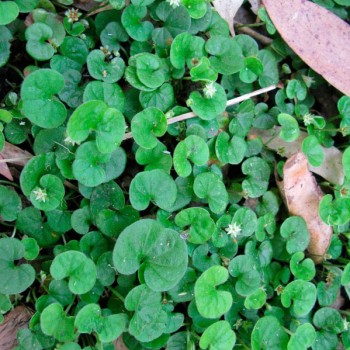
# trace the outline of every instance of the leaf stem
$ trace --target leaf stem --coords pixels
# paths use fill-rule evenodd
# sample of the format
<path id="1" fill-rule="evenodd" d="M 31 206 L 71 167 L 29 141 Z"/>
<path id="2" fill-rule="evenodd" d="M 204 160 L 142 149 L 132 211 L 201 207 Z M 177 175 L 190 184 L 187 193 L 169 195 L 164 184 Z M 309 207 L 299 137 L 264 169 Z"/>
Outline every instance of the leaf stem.
<path id="1" fill-rule="evenodd" d="M 112 287 L 108 287 L 109 289 L 112 293 L 114 295 L 120 300 L 124 303 L 125 301 L 125 299 L 116 289 Z"/>
<path id="2" fill-rule="evenodd" d="M 16 67 L 11 64 L 8 63 L 7 66 L 12 69 L 19 74 L 22 79 L 24 80 L 25 78 L 23 73 Z"/>
<path id="3" fill-rule="evenodd" d="M 265 88 L 260 89 L 244 95 L 228 100 L 226 106 L 228 107 L 232 106 L 249 99 L 256 96 L 263 94 L 272 90 L 274 90 L 278 87 L 276 85 L 272 85 Z M 170 117 L 167 121 L 168 125 L 182 121 L 196 117 L 196 114 L 192 112 L 190 112 L 171 118 Z M 123 140 L 125 140 L 133 138 L 132 133 L 130 132 L 125 134 Z"/>
<path id="4" fill-rule="evenodd" d="M 236 21 L 235 28 L 238 31 L 249 35 L 260 42 L 265 45 L 270 45 L 273 41 L 272 39 L 256 31 L 251 28 L 245 26 L 241 23 L 237 22 Z"/>

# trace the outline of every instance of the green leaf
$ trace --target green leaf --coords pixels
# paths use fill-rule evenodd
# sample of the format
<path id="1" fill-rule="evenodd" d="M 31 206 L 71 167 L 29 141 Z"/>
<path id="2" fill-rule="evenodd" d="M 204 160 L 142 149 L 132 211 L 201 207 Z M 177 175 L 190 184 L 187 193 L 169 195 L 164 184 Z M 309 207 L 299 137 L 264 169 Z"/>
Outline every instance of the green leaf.
<path id="1" fill-rule="evenodd" d="M 207 349 L 209 346 L 209 349 L 226 350 L 233 350 L 236 340 L 236 336 L 230 325 L 228 321 L 218 321 L 207 328 L 202 335 L 200 341 L 199 345 L 201 349 Z"/>
<path id="2" fill-rule="evenodd" d="M 299 317 L 307 315 L 312 309 L 314 307 L 316 300 L 316 288 L 314 284 L 301 280 L 296 280 L 289 283 L 284 289 L 282 293 L 281 300 L 283 306 L 287 308 L 292 307 L 292 311 Z"/>
<path id="3" fill-rule="evenodd" d="M 226 190 L 225 185 L 219 177 L 213 173 L 203 173 L 196 176 L 193 189 L 195 193 L 199 198 L 204 199 L 208 201 L 210 210 L 216 214 L 222 214 L 225 210 L 228 203 L 228 194 Z"/>
<path id="4" fill-rule="evenodd" d="M 297 279 L 301 279 L 305 281 L 310 281 L 315 277 L 316 271 L 314 262 L 309 258 L 303 260 L 305 256 L 306 255 L 302 252 L 295 252 L 291 258 L 290 263 L 290 267 L 291 271 L 293 274 Z"/>
<path id="5" fill-rule="evenodd" d="M 203 95 L 197 91 L 192 92 L 187 100 L 187 104 L 197 116 L 204 120 L 212 120 L 225 111 L 226 107 L 227 100 L 225 90 L 219 84 L 215 83 L 208 83 L 203 90 Z"/>
<path id="6" fill-rule="evenodd" d="M 163 309 L 161 301 L 162 301 L 162 296 L 160 292 L 152 291 L 147 285 L 143 284 L 132 289 L 125 298 L 125 308 L 130 311 L 135 311 L 130 321 L 128 330 L 130 334 L 140 341 L 145 342 L 151 341 L 157 338 L 165 332 L 168 319 L 168 314 Z"/>
<path id="7" fill-rule="evenodd" d="M 229 310 L 233 302 L 232 295 L 228 292 L 216 289 L 217 286 L 224 283 L 228 280 L 229 276 L 227 269 L 221 266 L 213 266 L 204 272 L 197 280 L 195 286 L 195 298 L 197 307 L 199 312 L 203 317 L 212 319 L 219 318 Z"/>
<path id="8" fill-rule="evenodd" d="M 31 286 L 35 279 L 35 270 L 31 265 L 22 263 L 15 263 L 16 260 L 21 260 L 25 254 L 25 248 L 21 241 L 15 238 L 0 238 L 0 280 L 2 281 L 0 285 L 0 294 L 17 294 L 21 293 Z"/>
<path id="9" fill-rule="evenodd" d="M 151 149 L 157 146 L 158 141 L 157 137 L 160 137 L 164 135 L 167 129 L 167 121 L 166 117 L 162 111 L 154 107 L 150 107 L 142 111 L 134 116 L 131 122 L 131 127 L 132 133 L 136 143 L 142 147 L 147 149 Z"/>
<path id="10" fill-rule="evenodd" d="M 264 67 L 261 61 L 256 57 L 246 57 L 243 61 L 243 68 L 240 70 L 239 77 L 244 83 L 251 83 L 258 79 L 258 77 L 262 75 L 264 68 Z"/>
<path id="11" fill-rule="evenodd" d="M 350 147 L 348 147 L 344 152 L 342 158 L 342 162 L 344 170 L 345 175 L 349 180 L 350 178 Z"/>
<path id="12" fill-rule="evenodd" d="M 40 325 L 42 330 L 44 334 L 55 337 L 59 341 L 64 342 L 71 341 L 75 339 L 74 324 L 74 317 L 66 316 L 61 304 L 57 303 L 53 303 L 44 309 L 40 316 Z"/>
<path id="13" fill-rule="evenodd" d="M 106 343 L 111 342 L 118 338 L 126 328 L 127 320 L 127 314 L 115 314 L 104 317 L 102 315 L 101 307 L 97 304 L 87 304 L 78 312 L 74 323 L 79 332 L 83 334 L 85 333 L 90 334 L 93 332 L 97 334 L 100 341 Z"/>
<path id="14" fill-rule="evenodd" d="M 319 214 L 323 222 L 330 226 L 337 225 L 343 225 L 347 223 L 350 219 L 350 198 L 340 197 L 333 200 L 332 195 L 326 194 L 321 200 L 319 207 Z"/>
<path id="15" fill-rule="evenodd" d="M 22 243 L 24 247 L 25 251 L 24 254 L 24 258 L 27 260 L 34 260 L 38 257 L 40 248 L 35 239 L 28 237 L 22 239 Z"/>
<path id="16" fill-rule="evenodd" d="M 6 64 L 10 56 L 10 42 L 13 37 L 12 34 L 6 26 L 1 26 L 0 24 L 0 67 L 1 67 Z"/>
<path id="17" fill-rule="evenodd" d="M 144 6 L 136 6 L 132 4 L 126 7 L 123 12 L 121 19 L 123 25 L 125 29 L 129 36 L 135 40 L 140 42 L 144 42 L 150 39 L 153 29 L 153 24 L 148 21 L 141 21 L 147 14 L 147 8 Z"/>
<path id="18" fill-rule="evenodd" d="M 339 311 L 333 308 L 329 307 L 325 307 L 318 310 L 317 310 L 313 317 L 313 322 L 316 327 L 323 330 L 324 331 L 326 331 L 337 334 L 343 332 L 344 330 L 344 321 L 339 312 Z"/>
<path id="19" fill-rule="evenodd" d="M 218 136 L 215 145 L 215 151 L 218 158 L 223 164 L 240 164 L 244 158 L 248 148 L 246 143 L 243 138 L 237 136 L 233 136 L 230 140 L 229 134 L 225 132 L 221 132 Z"/>
<path id="20" fill-rule="evenodd" d="M 168 111 L 174 104 L 175 102 L 174 90 L 171 84 L 165 83 L 157 89 L 153 91 L 140 91 L 140 102 L 143 108 L 146 109 L 150 107 L 154 107 L 159 109 L 164 112 Z"/>
<path id="21" fill-rule="evenodd" d="M 105 28 L 101 31 L 100 38 L 101 42 L 104 47 L 108 47 L 108 50 L 112 51 L 117 52 L 119 51 L 121 47 L 120 42 L 125 42 L 127 41 L 129 37 L 125 30 L 120 23 L 119 23 L 115 21 L 108 23 Z"/>
<path id="22" fill-rule="evenodd" d="M 288 83 L 286 89 L 286 94 L 289 99 L 297 99 L 301 101 L 305 99 L 307 95 L 307 88 L 305 84 L 305 83 L 295 79 L 291 79 Z"/>
<path id="23" fill-rule="evenodd" d="M 16 19 L 19 13 L 19 9 L 17 5 L 14 1 L 2 1 L 0 4 L 0 25 L 6 25 L 10 23 Z"/>
<path id="24" fill-rule="evenodd" d="M 211 66 L 210 60 L 206 57 L 202 57 L 199 61 L 198 64 L 191 68 L 190 73 L 193 82 L 199 81 L 210 82 L 214 82 L 217 80 L 218 74 L 216 70 Z"/>
<path id="25" fill-rule="evenodd" d="M 82 294 L 86 293 L 91 290 L 94 286 L 96 281 L 96 269 L 95 265 L 92 260 L 86 257 L 83 253 L 76 251 L 66 251 L 56 256 L 53 261 L 50 268 L 50 272 L 53 278 L 57 280 L 61 280 L 68 277 L 69 279 L 69 288 L 72 293 L 77 294 Z"/>
<path id="26" fill-rule="evenodd" d="M 53 210 L 60 206 L 63 200 L 65 193 L 64 186 L 60 178 L 54 175 L 46 174 L 40 178 L 39 182 L 39 186 L 33 188 L 30 194 L 30 199 L 35 208 L 42 210 L 47 211 Z"/>
<path id="27" fill-rule="evenodd" d="M 291 216 L 284 221 L 280 228 L 281 236 L 287 240 L 286 248 L 289 254 L 292 254 L 296 252 L 303 251 L 306 249 L 310 241 L 310 235 L 307 228 L 305 221 L 302 217 L 296 216 Z"/>
<path id="28" fill-rule="evenodd" d="M 192 68 L 204 54 L 204 47 L 205 41 L 200 37 L 194 36 L 188 33 L 182 33 L 177 35 L 171 44 L 170 55 L 171 64 L 177 69 L 183 69 L 186 65 L 190 68 Z"/>
<path id="29" fill-rule="evenodd" d="M 204 0 L 182 0 L 181 2 L 186 8 L 192 19 L 199 19 L 203 17 L 204 17 L 207 12 L 207 2 Z"/>
<path id="30" fill-rule="evenodd" d="M 213 234 L 215 230 L 215 223 L 211 217 L 208 211 L 203 208 L 187 208 L 178 213 L 175 218 L 175 223 L 183 229 L 187 226 L 190 226 L 190 229 L 188 233 L 188 241 L 194 244 L 202 244 L 209 240 Z"/>
<path id="31" fill-rule="evenodd" d="M 253 329 L 251 336 L 251 345 L 253 350 L 263 350 L 261 349 L 270 350 L 281 350 L 286 349 L 289 338 L 287 334 L 279 322 L 278 319 L 272 316 L 264 316 L 257 321 Z"/>
<path id="32" fill-rule="evenodd" d="M 177 196 L 177 187 L 175 182 L 172 177 L 163 170 L 155 169 L 157 170 L 146 171 L 138 173 L 131 182 L 130 189 L 130 201 L 133 207 L 137 210 L 145 210 L 149 205 L 151 201 L 160 208 L 165 210 L 174 204 Z"/>
<path id="33" fill-rule="evenodd" d="M 53 56 L 55 52 L 54 48 L 51 44 L 46 41 L 52 40 L 53 33 L 51 28 L 47 25 L 43 23 L 34 23 L 28 27 L 25 32 L 25 37 L 27 41 L 26 48 L 27 52 L 35 59 L 39 61 L 44 61 L 49 60 Z"/>
<path id="34" fill-rule="evenodd" d="M 251 294 L 249 294 L 246 298 L 244 302 L 244 306 L 249 310 L 253 309 L 256 310 L 260 309 L 261 308 L 265 305 L 267 296 L 266 293 L 263 289 L 259 288 Z"/>
<path id="35" fill-rule="evenodd" d="M 79 106 L 73 113 L 68 122 L 67 129 L 68 136 L 70 137 L 73 142 L 80 143 L 87 139 L 91 131 L 96 131 L 96 145 L 100 153 L 111 153 L 119 146 L 122 141 L 125 131 L 126 124 L 123 115 L 117 109 L 109 108 L 103 101 L 89 101 Z"/>
<path id="36" fill-rule="evenodd" d="M 209 159 L 209 149 L 205 141 L 201 137 L 194 135 L 189 135 L 186 139 L 182 141 L 177 144 L 174 153 L 174 168 L 178 175 L 182 177 L 187 177 L 191 174 L 192 170 L 191 164 L 189 160 L 196 165 L 199 166 L 205 165 Z"/>
<path id="37" fill-rule="evenodd" d="M 93 100 L 100 100 L 106 103 L 108 107 L 115 108 L 122 112 L 124 111 L 125 101 L 125 96 L 120 86 L 116 83 L 112 84 L 98 81 L 92 81 L 88 83 L 84 90 L 83 101 L 86 102 Z"/>
<path id="38" fill-rule="evenodd" d="M 279 123 L 282 127 L 279 135 L 281 139 L 287 142 L 292 142 L 298 139 L 300 134 L 299 126 L 297 120 L 293 117 L 291 115 L 284 113 L 282 113 L 278 115 L 278 121 Z"/>
<path id="39" fill-rule="evenodd" d="M 242 207 L 237 210 L 234 215 L 231 223 L 239 227 L 239 234 L 244 237 L 248 237 L 252 235 L 255 231 L 257 227 L 257 219 L 256 215 L 251 209 Z"/>
<path id="40" fill-rule="evenodd" d="M 21 89 L 21 95 L 23 103 L 23 113 L 32 123 L 43 128 L 55 128 L 63 124 L 67 116 L 67 111 L 63 103 L 53 98 L 55 94 L 60 92 L 64 85 L 64 79 L 62 75 L 54 70 L 46 69 L 40 69 L 27 76 L 23 82 Z"/>
<path id="41" fill-rule="evenodd" d="M 187 250 L 185 242 L 181 239 L 177 232 L 164 228 L 157 222 L 149 219 L 145 219 L 136 222 L 129 226 L 122 232 L 118 238 L 113 251 L 113 261 L 116 268 L 121 274 L 129 275 L 134 273 L 141 268 L 145 282 L 150 289 L 157 291 L 165 291 L 171 289 L 178 283 L 185 273 L 187 266 Z"/>
<path id="42" fill-rule="evenodd" d="M 138 78 L 143 84 L 152 89 L 155 89 L 159 87 L 164 83 L 166 78 L 164 69 L 163 69 L 161 60 L 158 56 L 153 54 L 147 53 L 142 53 L 135 56 L 136 68 L 136 73 Z"/>
<path id="43" fill-rule="evenodd" d="M 302 145 L 302 151 L 307 157 L 309 164 L 315 167 L 319 166 L 323 163 L 324 159 L 324 152 L 321 145 L 318 140 L 316 136 L 312 135 L 309 135 L 303 140 Z"/>
<path id="44" fill-rule="evenodd" d="M 243 180 L 242 185 L 243 190 L 247 193 L 248 197 L 255 198 L 262 196 L 266 191 L 268 187 L 270 174 L 270 168 L 268 164 L 264 159 L 257 157 L 251 157 L 243 162 L 242 166 L 242 170 L 243 174 L 247 175 L 247 179 Z"/>
<path id="45" fill-rule="evenodd" d="M 211 66 L 219 73 L 225 75 L 230 75 L 238 72 L 242 69 L 243 65 L 242 51 L 240 45 L 232 38 L 221 36 L 211 36 L 209 40 L 206 43 L 205 48 L 208 53 L 213 56 L 209 58 Z M 232 59 L 233 56 L 236 59 Z"/>
<path id="46" fill-rule="evenodd" d="M 107 83 L 114 83 L 120 80 L 124 74 L 125 68 L 125 64 L 124 60 L 120 57 L 116 57 L 110 60 L 109 62 L 105 62 L 105 57 L 104 53 L 100 50 L 94 50 L 89 53 L 87 60 L 87 64 L 88 70 L 91 76 L 95 79 L 100 80 Z"/>
<path id="47" fill-rule="evenodd" d="M 4 186 L 0 185 L 0 216 L 2 220 L 7 221 L 12 221 L 16 220 L 17 217 L 22 208 L 22 204 L 20 198 L 16 192 Z"/>
<path id="48" fill-rule="evenodd" d="M 39 5 L 39 0 L 15 0 L 15 2 L 18 6 L 21 13 L 29 13 Z"/>
<path id="49" fill-rule="evenodd" d="M 310 347 L 312 346 L 316 339 L 316 332 L 313 326 L 309 323 L 304 323 L 298 327 L 296 331 L 291 337 L 288 343 L 288 350 L 296 350 L 294 349 L 306 350 Z"/>
<path id="50" fill-rule="evenodd" d="M 346 286 L 350 284 L 350 263 L 349 263 L 345 266 L 344 271 L 341 278 L 341 284 L 344 286 Z"/>

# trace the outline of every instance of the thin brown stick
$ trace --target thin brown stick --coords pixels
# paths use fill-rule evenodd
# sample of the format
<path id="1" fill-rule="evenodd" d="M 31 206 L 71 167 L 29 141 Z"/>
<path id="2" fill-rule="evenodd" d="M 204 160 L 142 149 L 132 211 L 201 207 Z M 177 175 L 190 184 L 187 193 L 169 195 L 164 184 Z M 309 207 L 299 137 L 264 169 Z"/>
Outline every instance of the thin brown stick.
<path id="1" fill-rule="evenodd" d="M 271 44 L 273 40 L 270 38 L 260 33 L 249 27 L 244 26 L 244 24 L 237 22 L 236 22 L 234 26 L 237 31 L 248 35 L 259 41 L 263 44 L 265 45 L 269 45 Z"/>
<path id="2" fill-rule="evenodd" d="M 255 96 L 257 96 L 263 94 L 272 90 L 276 89 L 278 87 L 275 85 L 271 85 L 271 86 L 257 90 L 252 92 L 235 98 L 227 101 L 227 107 L 234 105 L 249 99 Z M 195 113 L 191 112 L 190 112 L 171 118 L 169 118 L 167 122 L 168 124 L 169 125 L 177 122 L 182 121 L 196 117 Z M 131 132 L 125 134 L 123 140 L 131 139 L 133 137 Z"/>

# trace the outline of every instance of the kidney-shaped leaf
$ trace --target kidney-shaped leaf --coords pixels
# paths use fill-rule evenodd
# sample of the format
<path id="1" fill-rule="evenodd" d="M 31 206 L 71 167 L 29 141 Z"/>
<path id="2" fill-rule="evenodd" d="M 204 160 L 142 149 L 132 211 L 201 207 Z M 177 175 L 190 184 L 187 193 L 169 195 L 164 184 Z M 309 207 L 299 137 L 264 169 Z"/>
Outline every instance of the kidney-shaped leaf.
<path id="1" fill-rule="evenodd" d="M 17 5 L 14 1 L 2 1 L 0 4 L 0 25 L 6 25 L 10 23 L 17 18 L 17 17 L 19 13 L 19 9 Z"/>
<path id="2" fill-rule="evenodd" d="M 17 217 L 18 213 L 20 212 L 22 208 L 22 204 L 20 198 L 16 192 L 6 187 L 1 185 L 0 188 L 0 217 L 2 220 L 9 221 L 14 221 Z"/>
<path id="3" fill-rule="evenodd" d="M 69 136 L 73 142 L 79 143 L 85 140 L 89 135 L 91 130 L 96 132 L 96 143 L 98 150 L 102 153 L 110 153 L 119 146 L 123 138 L 125 131 L 125 121 L 121 112 L 113 108 L 109 108 L 103 101 L 89 101 L 79 106 L 74 112 L 68 121 L 67 130 Z"/>
<path id="4" fill-rule="evenodd" d="M 13 238 L 1 238 L 0 243 L 0 294 L 17 294 L 26 290 L 35 280 L 35 270 L 30 264 L 15 264 L 15 261 L 23 258 L 25 253 L 25 248 L 20 240 Z"/>
<path id="5" fill-rule="evenodd" d="M 180 280 L 186 272 L 188 258 L 186 244 L 180 237 L 178 233 L 170 229 L 163 228 L 160 224 L 153 220 L 145 219 L 136 222 L 129 226 L 120 234 L 115 245 L 113 253 L 113 261 L 116 268 L 121 274 L 129 275 L 134 273 L 142 267 L 145 282 L 150 289 L 157 291 L 165 291 L 174 287 Z"/>
<path id="6" fill-rule="evenodd" d="M 61 125 L 65 120 L 67 115 L 67 111 L 63 103 L 53 97 L 61 91 L 65 84 L 63 76 L 56 71 L 49 69 L 40 69 L 27 76 L 23 82 L 21 89 L 21 95 L 23 102 L 23 113 L 32 123 L 44 128 L 55 128 Z"/>
<path id="7" fill-rule="evenodd" d="M 224 350 L 232 350 L 235 344 L 236 340 L 236 336 L 230 325 L 228 321 L 218 321 L 207 328 L 202 335 L 199 344 L 201 349 L 207 349 L 209 346 L 209 349 Z"/>
<path id="8" fill-rule="evenodd" d="M 97 274 L 95 265 L 91 259 L 87 258 L 85 254 L 77 251 L 67 251 L 60 254 L 55 257 L 50 268 L 50 272 L 53 278 L 57 280 L 61 280 L 67 277 L 69 278 L 69 288 L 73 294 L 84 294 L 91 290 L 95 286 L 96 278 Z"/>
<path id="9" fill-rule="evenodd" d="M 219 318 L 229 310 L 232 305 L 233 301 L 231 293 L 221 290 L 216 289 L 217 286 L 226 282 L 229 277 L 227 269 L 221 266 L 213 266 L 204 272 L 197 280 L 195 286 L 195 298 L 197 307 L 199 312 L 203 317 L 212 319 L 213 318 Z"/>

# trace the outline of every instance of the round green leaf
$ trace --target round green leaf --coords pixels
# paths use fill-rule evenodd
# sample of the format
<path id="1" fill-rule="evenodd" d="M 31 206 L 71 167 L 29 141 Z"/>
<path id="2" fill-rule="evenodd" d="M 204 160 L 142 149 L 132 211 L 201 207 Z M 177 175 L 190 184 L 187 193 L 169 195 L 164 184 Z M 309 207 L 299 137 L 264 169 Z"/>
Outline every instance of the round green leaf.
<path id="1" fill-rule="evenodd" d="M 54 98 L 54 95 L 60 92 L 64 85 L 64 79 L 62 75 L 54 70 L 46 69 L 40 69 L 28 75 L 23 82 L 21 89 L 21 95 L 23 103 L 23 113 L 32 123 L 44 128 L 55 128 L 61 125 L 65 120 L 67 115 L 67 111 L 63 103 Z"/>
<path id="2" fill-rule="evenodd" d="M 313 317 L 313 322 L 316 327 L 325 331 L 338 334 L 344 331 L 344 321 L 339 312 L 339 311 L 333 308 L 329 307 L 325 307 L 318 310 L 317 310 Z"/>
<path id="3" fill-rule="evenodd" d="M 203 317 L 212 319 L 219 318 L 229 310 L 232 305 L 233 301 L 231 293 L 221 290 L 216 289 L 217 286 L 226 282 L 229 276 L 227 269 L 221 266 L 213 266 L 204 272 L 197 280 L 195 286 L 195 298 L 197 307 L 199 312 Z"/>
<path id="4" fill-rule="evenodd" d="M 39 186 L 33 189 L 30 194 L 30 199 L 33 204 L 36 208 L 41 210 L 48 211 L 55 209 L 61 204 L 64 197 L 65 191 L 64 186 L 61 180 L 55 175 L 48 174 L 41 177 L 39 182 Z"/>
<path id="5" fill-rule="evenodd" d="M 239 234 L 244 237 L 248 237 L 252 235 L 255 231 L 257 227 L 257 219 L 256 215 L 252 210 L 248 208 L 242 207 L 237 210 L 233 216 L 231 224 L 236 225 L 239 229 Z"/>
<path id="6" fill-rule="evenodd" d="M 261 308 L 265 305 L 267 296 L 265 291 L 261 288 L 259 288 L 251 294 L 249 294 L 246 298 L 244 302 L 244 305 L 248 310 L 253 309 L 257 310 Z"/>
<path id="7" fill-rule="evenodd" d="M 255 57 L 246 57 L 243 61 L 243 68 L 240 70 L 239 77 L 244 83 L 251 83 L 253 82 L 263 73 L 264 67 L 262 63 L 259 58 Z"/>
<path id="8" fill-rule="evenodd" d="M 305 256 L 306 255 L 302 252 L 295 252 L 291 258 L 290 263 L 290 267 L 291 271 L 293 274 L 297 279 L 301 279 L 305 281 L 309 281 L 313 279 L 316 273 L 315 265 L 313 261 L 309 258 L 303 260 Z"/>
<path id="9" fill-rule="evenodd" d="M 207 349 L 209 346 L 209 349 L 226 350 L 233 350 L 236 340 L 236 336 L 230 325 L 228 321 L 218 321 L 207 328 L 202 335 L 200 341 L 199 345 L 201 349 Z"/>
<path id="10" fill-rule="evenodd" d="M 125 63 L 121 57 L 116 57 L 112 59 L 108 62 L 105 61 L 105 57 L 104 53 L 100 50 L 94 50 L 89 53 L 87 60 L 87 64 L 88 70 L 91 76 L 96 79 L 108 83 L 114 83 L 120 80 L 124 73 L 125 67 Z"/>
<path id="11" fill-rule="evenodd" d="M 285 113 L 282 113 L 278 115 L 278 121 L 279 123 L 282 127 L 279 135 L 281 139 L 287 142 L 291 142 L 296 140 L 299 138 L 300 132 L 298 123 L 296 119 L 290 115 Z"/>
<path id="12" fill-rule="evenodd" d="M 78 329 L 79 333 L 85 333 L 89 334 L 93 332 L 97 334 L 100 341 L 106 343 L 111 342 L 118 338 L 126 328 L 126 326 L 128 319 L 126 314 L 116 314 L 103 317 L 101 309 L 98 304 L 88 304 L 79 310 L 74 323 L 76 328 Z"/>
<path id="13" fill-rule="evenodd" d="M 21 260 L 25 254 L 25 249 L 21 241 L 15 238 L 1 238 L 0 241 L 0 294 L 17 294 L 21 293 L 31 286 L 35 279 L 35 270 L 30 264 L 15 263 L 16 260 Z"/>
<path id="14" fill-rule="evenodd" d="M 251 336 L 251 345 L 253 350 L 273 350 L 281 350 L 286 349 L 289 338 L 287 334 L 279 322 L 278 319 L 272 316 L 264 316 L 257 321 L 253 329 Z"/>
<path id="15" fill-rule="evenodd" d="M 332 194 L 326 194 L 321 200 L 319 207 L 319 214 L 323 222 L 330 226 L 337 225 L 343 225 L 347 223 L 350 219 L 350 198 L 343 197 L 335 198 L 333 202 Z"/>
<path id="16" fill-rule="evenodd" d="M 63 342 L 70 341 L 74 340 L 75 336 L 74 323 L 74 317 L 66 316 L 66 315 L 61 304 L 57 303 L 53 303 L 45 308 L 42 312 L 40 316 L 40 325 L 42 330 L 44 334 L 55 337 L 59 341 Z"/>
<path id="17" fill-rule="evenodd" d="M 192 19 L 199 19 L 203 17 L 204 17 L 207 12 L 207 2 L 204 0 L 194 0 L 196 1 L 190 0 L 182 0 L 181 2 L 186 8 Z"/>
<path id="18" fill-rule="evenodd" d="M 0 2 L 0 25 L 6 25 L 10 23 L 16 19 L 19 13 L 19 9 L 17 5 L 14 1 L 4 1 Z"/>
<path id="19" fill-rule="evenodd" d="M 292 254 L 296 252 L 304 251 L 307 247 L 310 241 L 310 235 L 307 228 L 305 221 L 302 217 L 296 216 L 291 216 L 285 220 L 281 226 L 280 230 L 281 236 L 287 240 L 286 248 L 289 254 Z"/>
<path id="20" fill-rule="evenodd" d="M 120 50 L 120 42 L 124 42 L 128 40 L 128 35 L 125 30 L 120 23 L 116 22 L 111 22 L 106 25 L 106 26 L 102 31 L 100 35 L 101 42 L 104 47 L 108 47 L 108 51 L 109 50 L 117 52 Z"/>
<path id="21" fill-rule="evenodd" d="M 209 83 L 211 87 L 205 87 L 203 95 L 197 91 L 192 92 L 189 97 L 187 101 L 187 105 L 191 108 L 196 115 L 202 119 L 206 120 L 210 120 L 215 118 L 219 115 L 225 111 L 226 107 L 227 100 L 225 90 L 219 84 L 215 83 Z M 206 95 L 206 89 L 213 89 L 213 93 Z"/>
<path id="22" fill-rule="evenodd" d="M 200 37 L 194 36 L 188 33 L 181 33 L 174 39 L 171 45 L 170 56 L 171 64 L 177 69 L 183 69 L 186 65 L 190 68 L 194 66 L 196 61 L 198 61 L 204 54 L 204 47 L 205 41 Z"/>
<path id="23" fill-rule="evenodd" d="M 122 232 L 118 238 L 113 251 L 113 261 L 116 268 L 121 274 L 130 275 L 141 269 L 144 277 L 145 282 L 150 289 L 157 291 L 165 291 L 171 289 L 178 283 L 185 273 L 187 266 L 187 248 L 185 243 L 174 230 L 163 228 L 158 222 L 148 219 L 144 219 L 136 222 L 129 226 Z"/>
<path id="24" fill-rule="evenodd" d="M 96 144 L 100 153 L 111 153 L 119 146 L 123 138 L 125 131 L 125 121 L 123 115 L 117 109 L 109 108 L 103 101 L 89 101 L 79 106 L 74 112 L 68 121 L 67 130 L 68 135 L 73 142 L 80 143 L 88 138 L 91 131 L 92 130 L 96 132 Z"/>
<path id="25" fill-rule="evenodd" d="M 324 152 L 321 145 L 318 140 L 316 136 L 312 135 L 309 135 L 303 140 L 302 145 L 302 151 L 307 157 L 309 164 L 315 167 L 316 167 L 320 166 L 323 162 L 324 158 Z"/>
<path id="26" fill-rule="evenodd" d="M 141 104 L 144 109 L 151 107 L 157 108 L 164 112 L 168 111 L 174 104 L 175 102 L 174 90 L 171 84 L 165 83 L 157 89 L 153 91 L 141 91 L 139 99 Z"/>
<path id="27" fill-rule="evenodd" d="M 344 170 L 345 175 L 349 180 L 350 178 L 350 147 L 348 147 L 344 152 L 342 158 L 342 162 Z"/>
<path id="28" fill-rule="evenodd" d="M 139 42 L 144 42 L 150 39 L 152 32 L 153 28 L 153 24 L 148 21 L 141 21 L 147 14 L 147 8 L 144 6 L 136 6 L 132 4 L 127 6 L 123 12 L 121 19 L 123 26 L 130 37 Z"/>
<path id="29" fill-rule="evenodd" d="M 291 337 L 288 343 L 288 350 L 292 350 L 296 349 L 305 350 L 312 346 L 315 341 L 316 337 L 316 332 L 313 326 L 309 323 L 304 323 L 298 327 L 296 331 Z"/>
<path id="30" fill-rule="evenodd" d="M 211 217 L 208 211 L 203 208 L 187 208 L 178 213 L 175 218 L 175 223 L 183 229 L 190 224 L 190 229 L 188 233 L 188 241 L 194 244 L 202 244 L 209 240 L 213 234 L 215 230 L 215 223 Z"/>
<path id="31" fill-rule="evenodd" d="M 213 82 L 217 80 L 218 74 L 216 70 L 211 66 L 210 60 L 206 57 L 202 57 L 198 63 L 198 64 L 191 68 L 190 73 L 193 82 L 200 81 L 209 82 Z"/>
<path id="32" fill-rule="evenodd" d="M 43 23 L 34 23 L 27 28 L 25 32 L 25 36 L 27 41 L 26 48 L 27 52 L 35 59 L 41 61 L 49 60 L 53 56 L 55 52 L 54 48 L 51 44 L 47 42 L 52 38 L 53 34 L 52 29 L 47 25 Z"/>
<path id="33" fill-rule="evenodd" d="M 189 160 L 196 165 L 199 166 L 205 165 L 209 159 L 209 150 L 208 146 L 204 140 L 200 137 L 195 135 L 190 135 L 184 140 L 178 143 L 175 149 L 174 154 L 174 168 L 178 175 L 182 177 L 187 177 L 191 174 L 192 170 L 191 164 Z"/>
<path id="34" fill-rule="evenodd" d="M 215 145 L 215 151 L 218 158 L 223 164 L 240 164 L 242 161 L 246 153 L 248 148 L 246 143 L 243 138 L 237 136 L 233 136 L 230 140 L 230 136 L 225 132 L 221 132 L 218 136 Z"/>
<path id="35" fill-rule="evenodd" d="M 151 149 L 157 146 L 158 141 L 157 137 L 160 137 L 164 135 L 167 129 L 167 121 L 166 117 L 162 111 L 154 107 L 150 107 L 135 115 L 131 122 L 131 127 L 132 133 L 136 143 L 142 147 L 147 149 Z"/>
<path id="36" fill-rule="evenodd" d="M 22 208 L 22 204 L 20 198 L 16 192 L 4 186 L 0 185 L 0 216 L 2 220 L 7 221 L 12 221 L 16 220 L 17 217 Z"/>
<path id="37" fill-rule="evenodd" d="M 225 186 L 221 179 L 213 173 L 203 173 L 196 176 L 193 188 L 196 195 L 200 198 L 208 200 L 210 210 L 216 214 L 220 214 L 224 212 L 228 203 L 228 194 L 226 190 Z"/>
<path id="38" fill-rule="evenodd" d="M 130 189 L 130 201 L 133 207 L 137 210 L 145 210 L 149 205 L 151 201 L 160 208 L 165 210 L 170 207 L 175 203 L 177 195 L 177 187 L 175 182 L 172 177 L 163 170 L 157 169 L 156 170 L 146 171 L 138 173 L 131 182 Z"/>
<path id="39" fill-rule="evenodd" d="M 5 26 L 1 26 L 0 24 L 0 67 L 1 67 L 6 64 L 10 56 L 10 42 L 13 37 L 11 31 Z"/>
<path id="40" fill-rule="evenodd" d="M 142 53 L 136 56 L 136 73 L 140 81 L 145 85 L 150 88 L 155 89 L 159 87 L 164 83 L 165 79 L 165 73 L 162 67 L 161 59 L 156 55 L 148 53 Z"/>
<path id="41" fill-rule="evenodd" d="M 295 280 L 287 285 L 284 289 L 282 293 L 281 300 L 283 306 L 288 308 L 292 306 L 292 309 L 296 316 L 304 316 L 308 314 L 312 309 L 316 301 L 316 288 L 314 284 L 301 280 Z"/>
<path id="42" fill-rule="evenodd" d="M 22 239 L 22 243 L 24 247 L 25 251 L 24 254 L 24 258 L 27 260 L 35 260 L 39 254 L 39 246 L 36 241 L 35 239 L 28 237 Z"/>
<path id="43" fill-rule="evenodd" d="M 97 274 L 95 265 L 92 260 L 86 257 L 83 253 L 76 251 L 67 251 L 56 256 L 53 261 L 50 268 L 50 272 L 53 278 L 57 280 L 61 280 L 68 277 L 69 279 L 69 288 L 73 294 L 84 294 L 90 291 L 94 287 L 96 280 L 96 276 Z"/>

